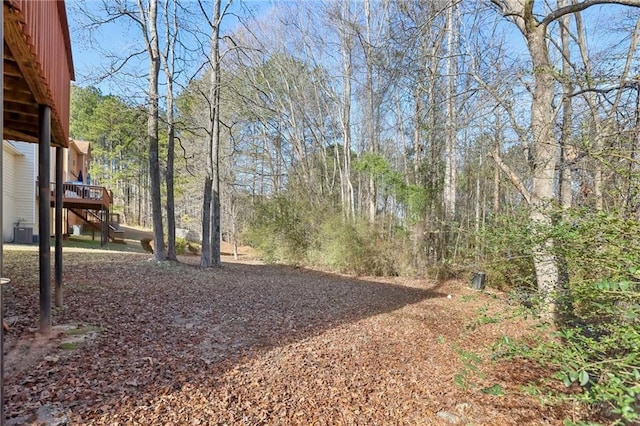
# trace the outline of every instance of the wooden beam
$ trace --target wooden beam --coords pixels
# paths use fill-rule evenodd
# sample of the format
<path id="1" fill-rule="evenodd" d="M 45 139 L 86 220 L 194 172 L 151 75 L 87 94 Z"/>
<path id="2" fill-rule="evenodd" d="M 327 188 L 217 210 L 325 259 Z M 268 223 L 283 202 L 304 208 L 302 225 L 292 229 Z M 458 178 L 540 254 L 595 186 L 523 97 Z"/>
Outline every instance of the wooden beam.
<path id="1" fill-rule="evenodd" d="M 27 111 L 31 113 L 35 112 L 37 115 L 37 104 L 19 102 L 7 100 L 5 96 L 5 100 L 3 104 L 4 108 L 8 109 L 12 111 L 21 111 L 25 112 Z"/>
<path id="2" fill-rule="evenodd" d="M 44 105 L 51 105 L 52 101 L 42 81 L 38 64 L 38 59 L 32 52 L 22 31 L 21 14 L 11 7 L 6 3 L 4 3 L 4 39 L 12 54 L 16 61 L 21 74 L 32 93 L 37 103 Z"/>
<path id="3" fill-rule="evenodd" d="M 9 121 L 11 124 L 11 130 L 14 131 L 21 132 L 25 134 L 29 134 L 37 136 L 38 132 L 37 129 L 38 121 L 29 121 L 23 122 L 25 121 L 9 120 L 5 120 L 5 122 Z"/>
<path id="4" fill-rule="evenodd" d="M 30 134 L 28 134 L 15 130 L 9 128 L 5 125 L 3 129 L 3 139 L 14 140 L 26 142 L 31 143 L 38 143 L 38 137 Z"/>
<path id="5" fill-rule="evenodd" d="M 68 147 L 68 141 L 64 132 L 59 113 L 56 108 L 61 106 L 54 105 L 52 95 L 43 79 L 39 58 L 36 57 L 23 32 L 23 17 L 21 12 L 11 7 L 9 3 L 3 2 L 3 11 L 4 47 L 3 58 L 4 76 L 9 77 L 9 81 L 3 84 L 3 91 L 6 97 L 5 102 L 9 101 L 18 104 L 25 104 L 37 111 L 38 105 L 47 105 L 51 109 L 50 146 Z M 27 132 L 22 128 L 7 131 L 13 123 L 7 122 L 3 135 L 13 134 L 14 138 L 22 133 L 26 133 L 24 137 L 18 140 L 27 142 L 38 143 L 37 132 Z"/>

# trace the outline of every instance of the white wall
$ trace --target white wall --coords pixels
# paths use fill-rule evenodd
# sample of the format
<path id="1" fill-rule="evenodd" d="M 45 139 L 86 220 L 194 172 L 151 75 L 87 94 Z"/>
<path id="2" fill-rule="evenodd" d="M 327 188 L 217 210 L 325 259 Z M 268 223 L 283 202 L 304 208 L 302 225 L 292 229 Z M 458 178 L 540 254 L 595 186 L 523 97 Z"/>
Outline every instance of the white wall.
<path id="1" fill-rule="evenodd" d="M 36 206 L 37 150 L 37 144 L 3 141 L 3 167 L 2 171 L 3 221 L 2 237 L 4 242 L 14 241 L 13 229 L 19 219 L 21 226 L 33 227 L 33 234 L 36 235 L 38 230 Z"/>

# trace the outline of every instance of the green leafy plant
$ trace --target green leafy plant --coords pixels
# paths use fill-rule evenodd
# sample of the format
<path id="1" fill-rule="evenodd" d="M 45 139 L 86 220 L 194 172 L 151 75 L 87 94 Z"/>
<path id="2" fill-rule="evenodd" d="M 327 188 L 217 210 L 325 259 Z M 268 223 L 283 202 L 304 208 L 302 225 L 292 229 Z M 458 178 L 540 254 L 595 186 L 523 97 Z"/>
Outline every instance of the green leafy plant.
<path id="1" fill-rule="evenodd" d="M 188 241 L 184 238 L 176 238 L 175 245 L 176 254 L 177 254 L 181 255 L 186 253 Z"/>
<path id="2" fill-rule="evenodd" d="M 482 389 L 481 388 L 481 392 L 487 394 L 497 396 L 504 396 L 505 394 L 504 389 L 498 384 L 493 384 L 492 386 L 486 387 Z"/>
<path id="3" fill-rule="evenodd" d="M 463 365 L 463 367 L 459 372 L 454 375 L 454 383 L 460 388 L 466 390 L 473 386 L 476 379 L 482 379 L 487 376 L 481 371 L 480 367 L 483 362 L 482 357 L 475 352 L 456 347 L 452 348 L 457 354 Z"/>
<path id="4" fill-rule="evenodd" d="M 376 228 L 363 221 L 352 223 L 346 223 L 337 215 L 324 221 L 320 228 L 310 254 L 310 260 L 312 264 L 334 271 L 339 272 L 360 275 L 396 275 L 393 254 L 388 242 L 384 240 Z"/>
<path id="5" fill-rule="evenodd" d="M 554 239 L 558 258 L 563 260 L 567 280 L 566 293 L 568 310 L 564 319 L 552 333 L 540 333 L 537 339 L 517 342 L 503 339 L 494 348 L 503 356 L 514 356 L 534 360 L 554 373 L 553 377 L 565 385 L 567 393 L 559 393 L 556 397 L 583 402 L 615 424 L 634 424 L 640 422 L 640 297 L 639 291 L 640 273 L 640 222 L 622 213 L 589 212 L 584 210 L 564 211 L 555 225 L 548 232 Z"/>
<path id="6" fill-rule="evenodd" d="M 500 322 L 502 320 L 501 315 L 488 315 L 488 309 L 486 305 L 478 309 L 478 316 L 472 321 L 465 325 L 466 328 L 471 330 L 475 329 L 480 326 L 487 324 L 492 324 Z"/>
<path id="7" fill-rule="evenodd" d="M 526 288 L 535 288 L 535 275 L 533 265 L 532 249 L 535 241 L 533 239 L 528 211 L 520 211 L 515 213 L 495 216 L 478 235 L 482 245 L 478 250 L 483 253 L 480 267 L 487 273 L 488 280 L 495 289 L 509 290 L 517 287 Z"/>
<path id="8" fill-rule="evenodd" d="M 301 201 L 283 195 L 259 202 L 255 205 L 252 218 L 244 236 L 248 243 L 262 253 L 265 261 L 299 264 L 304 262 L 314 228 L 310 215 L 305 214 L 312 210 L 308 206 L 303 205 Z"/>

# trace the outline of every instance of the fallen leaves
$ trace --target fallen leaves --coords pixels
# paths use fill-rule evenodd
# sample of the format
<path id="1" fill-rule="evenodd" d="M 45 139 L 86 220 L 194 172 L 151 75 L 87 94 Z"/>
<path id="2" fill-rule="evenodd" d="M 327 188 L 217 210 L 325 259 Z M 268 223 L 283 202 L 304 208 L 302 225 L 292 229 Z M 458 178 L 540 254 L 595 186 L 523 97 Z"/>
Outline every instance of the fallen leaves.
<path id="1" fill-rule="evenodd" d="M 502 302 L 471 291 L 457 283 L 436 284 L 427 280 L 360 279 L 283 266 L 227 263 L 220 269 L 204 270 L 187 263 L 156 264 L 140 253 L 86 252 L 64 256 L 65 308 L 55 311 L 55 324 L 79 324 L 97 335 L 71 351 L 59 348 L 57 337 L 30 356 L 9 357 L 5 378 L 6 412 L 9 418 L 36 423 L 40 406 L 65 415 L 70 424 L 133 425 L 289 424 L 293 425 L 386 424 L 448 424 L 439 412 L 453 413 L 463 422 L 477 424 L 557 424 L 562 417 L 493 376 L 476 390 L 460 390 L 452 380 L 462 366 L 452 346 L 480 351 L 503 333 L 526 333 L 526 327 L 503 321 L 472 328 L 465 327 L 476 315 L 478 307 Z M 37 320 L 37 253 L 5 253 L 5 274 L 13 279 L 5 298 L 7 315 L 15 319 L 6 345 L 10 352 L 20 350 L 20 342 L 29 341 Z M 490 386 L 506 390 L 501 399 L 479 390 Z M 474 295 L 465 303 L 457 296 Z M 197 258 L 184 258 L 183 262 L 197 262 Z"/>

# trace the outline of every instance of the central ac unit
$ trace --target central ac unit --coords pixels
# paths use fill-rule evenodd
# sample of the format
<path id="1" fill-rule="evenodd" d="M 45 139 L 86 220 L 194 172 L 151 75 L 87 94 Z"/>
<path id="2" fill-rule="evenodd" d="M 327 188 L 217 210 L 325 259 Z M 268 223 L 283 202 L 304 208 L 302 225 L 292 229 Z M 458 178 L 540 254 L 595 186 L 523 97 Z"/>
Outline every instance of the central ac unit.
<path id="1" fill-rule="evenodd" d="M 33 244 L 33 228 L 29 227 L 14 227 L 14 243 L 21 244 Z"/>

